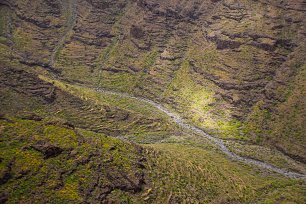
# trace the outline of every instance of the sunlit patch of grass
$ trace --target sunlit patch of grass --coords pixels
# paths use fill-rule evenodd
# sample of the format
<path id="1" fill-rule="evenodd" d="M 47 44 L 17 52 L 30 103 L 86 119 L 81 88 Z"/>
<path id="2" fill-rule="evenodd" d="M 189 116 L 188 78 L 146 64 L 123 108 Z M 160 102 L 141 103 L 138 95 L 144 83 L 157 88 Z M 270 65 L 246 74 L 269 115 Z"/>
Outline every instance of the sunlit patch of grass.
<path id="1" fill-rule="evenodd" d="M 167 99 L 168 98 L 174 100 L 176 111 L 181 112 L 183 116 L 193 123 L 211 133 L 223 138 L 241 138 L 238 130 L 240 127 L 240 122 L 235 120 L 231 119 L 229 110 L 222 106 L 222 101 L 215 98 L 214 91 L 210 88 L 211 84 L 209 83 L 206 84 L 207 86 L 200 85 L 195 82 L 190 70 L 190 66 L 187 60 L 182 65 L 180 69 L 176 73 L 176 77 L 174 78 L 166 91 L 163 96 Z"/>
<path id="2" fill-rule="evenodd" d="M 168 118 L 165 114 L 160 112 L 156 110 L 156 108 L 151 106 L 144 102 L 140 102 L 139 100 L 127 97 L 110 94 L 102 92 L 97 92 L 97 91 L 90 88 L 83 87 L 81 86 L 68 84 L 57 80 L 52 80 L 46 77 L 42 76 L 39 77 L 44 80 L 54 83 L 54 85 L 76 96 L 82 98 L 80 99 L 91 101 L 96 104 L 114 106 L 139 113 L 152 117 L 158 117 L 167 120 Z"/>
<path id="3" fill-rule="evenodd" d="M 83 200 L 79 194 L 79 190 L 78 192 L 79 186 L 79 178 L 75 176 L 77 175 L 72 174 L 66 178 L 64 182 L 65 184 L 63 188 L 58 192 L 59 196 L 63 198 L 64 199 L 70 200 L 76 202 L 82 202 Z"/>
<path id="4" fill-rule="evenodd" d="M 151 150 L 148 152 L 148 169 L 152 184 L 152 189 L 148 195 L 148 199 L 155 203 L 157 199 L 160 202 L 166 203 L 170 201 L 194 203 L 199 201 L 205 203 L 239 202 L 246 203 L 255 201 L 259 198 L 267 198 L 272 195 L 266 195 L 266 192 L 282 192 L 286 191 L 287 186 L 295 186 L 292 188 L 300 188 L 301 182 L 275 177 L 267 177 L 251 170 L 246 166 L 241 166 L 234 162 L 227 160 L 222 156 L 215 152 L 208 151 L 201 148 L 195 148 L 194 146 L 173 144 L 155 144 L 145 146 Z M 301 202 L 305 197 L 300 189 L 297 194 L 295 191 L 287 194 L 285 199 L 294 200 Z M 295 198 L 291 197 L 295 194 Z"/>
<path id="5" fill-rule="evenodd" d="M 123 72 L 119 73 L 114 73 L 106 71 L 102 71 L 100 80 L 100 86 L 105 88 L 117 90 L 124 92 L 128 92 L 131 93 L 137 82 L 137 76 L 132 74 Z"/>

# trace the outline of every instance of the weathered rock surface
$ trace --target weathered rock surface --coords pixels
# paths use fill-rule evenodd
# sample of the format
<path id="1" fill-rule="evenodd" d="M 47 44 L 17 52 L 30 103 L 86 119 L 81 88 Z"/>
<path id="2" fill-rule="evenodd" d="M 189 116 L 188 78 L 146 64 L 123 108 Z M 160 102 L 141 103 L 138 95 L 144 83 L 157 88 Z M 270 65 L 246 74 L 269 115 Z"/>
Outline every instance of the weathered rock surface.
<path id="1" fill-rule="evenodd" d="M 55 91 L 55 87 L 51 84 L 38 79 L 34 74 L 32 74 L 20 69 L 14 69 L 7 67 L 1 67 L 0 74 L 0 87 L 2 88 L 6 88 L 8 87 L 13 90 L 20 93 L 30 96 L 43 98 L 45 102 L 50 103 L 51 103 L 55 100 L 56 96 Z"/>
<path id="2" fill-rule="evenodd" d="M 238 120 L 244 124 L 249 124 L 247 131 L 249 136 L 256 135 L 271 144 L 304 158 L 306 154 L 301 146 L 305 141 L 305 119 L 301 110 L 294 117 L 302 122 L 295 122 L 288 127 L 280 116 L 293 115 L 284 113 L 305 109 L 305 103 L 292 102 L 298 98 L 301 102 L 305 97 L 305 93 L 298 92 L 303 83 L 298 78 L 305 68 L 303 53 L 305 53 L 305 4 L 304 0 L 284 1 L 261 0 L 255 1 L 226 0 L 222 1 L 214 0 L 171 1 L 157 0 L 124 0 L 114 1 L 106 0 L 32 1 L 26 3 L 20 0 L 7 0 L 1 2 L 1 9 L 6 11 L 5 20 L 1 34 L 5 41 L 1 44 L 10 50 L 10 57 L 30 66 L 42 66 L 68 80 L 132 93 L 168 103 L 191 117 L 205 118 L 219 124 L 234 120 Z M 176 93 L 187 92 L 193 93 L 197 90 L 192 84 L 188 91 L 183 88 L 170 89 L 178 79 L 185 80 L 186 76 L 179 75 L 184 72 L 199 89 L 214 92 L 209 97 L 213 102 L 209 111 L 193 110 L 194 101 L 187 95 Z M 42 87 L 32 93 L 45 95 L 48 102 L 53 100 L 52 90 Z M 204 119 L 197 119 L 200 125 L 207 126 Z M 284 145 L 290 136 L 291 148 Z M 284 104 L 290 105 L 289 109 L 285 110 Z M 261 118 L 262 122 L 258 123 L 259 114 Z M 294 98 L 289 97 L 294 92 Z M 285 129 L 291 129 L 295 134 Z"/>

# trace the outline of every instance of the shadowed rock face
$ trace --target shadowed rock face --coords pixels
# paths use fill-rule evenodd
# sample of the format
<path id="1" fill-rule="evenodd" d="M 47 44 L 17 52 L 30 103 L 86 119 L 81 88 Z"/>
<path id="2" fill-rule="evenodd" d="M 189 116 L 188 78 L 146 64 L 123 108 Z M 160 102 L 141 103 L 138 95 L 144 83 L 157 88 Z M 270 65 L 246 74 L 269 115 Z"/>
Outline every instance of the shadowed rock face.
<path id="1" fill-rule="evenodd" d="M 40 141 L 38 142 L 32 146 L 31 147 L 36 150 L 42 153 L 45 159 L 51 158 L 56 156 L 60 154 L 64 151 L 62 148 L 47 143 L 42 141 Z"/>
<path id="2" fill-rule="evenodd" d="M 305 139 L 302 135 L 305 130 L 305 118 L 301 110 L 305 109 L 305 93 L 298 92 L 304 84 L 299 77 L 305 74 L 304 56 L 305 50 L 305 3 L 301 0 L 288 1 L 248 0 L 243 1 L 233 0 L 194 0 L 190 1 L 168 0 L 124 0 L 112 1 L 104 0 L 34 1 L 8 0 L 1 3 L 1 9 L 7 13 L 1 34 L 5 39 L 4 43 L 13 51 L 10 57 L 30 66 L 37 65 L 47 68 L 69 80 L 133 93 L 167 103 L 190 116 L 200 115 L 198 121 L 201 126 L 201 117 L 215 121 L 225 121 L 238 120 L 247 125 L 246 132 L 253 139 L 259 137 L 291 154 L 303 157 L 305 150 L 300 144 L 305 144 Z M 209 90 L 213 93 L 208 97 L 213 101 L 210 105 L 210 110 L 193 110 L 193 102 L 188 95 L 181 94 L 186 90 L 179 85 L 187 77 L 182 72 L 189 76 L 193 84 L 189 90 L 192 94 L 198 90 Z M 287 124 L 289 120 L 300 121 Z M 293 143 L 290 148 L 284 143 Z M 228 111 L 219 113 L 215 110 Z M 203 127 L 207 126 L 204 118 Z"/>
<path id="3" fill-rule="evenodd" d="M 48 103 L 52 103 L 55 99 L 56 98 L 55 89 L 51 84 L 38 79 L 37 78 L 34 74 L 27 73 L 26 71 L 22 70 L 18 70 L 6 67 L 1 67 L 0 75 L 1 83 L 0 81 L 0 86 L 2 89 L 6 88 L 10 88 L 18 93 L 21 93 L 26 95 L 30 97 L 38 97 L 42 98 L 44 102 Z"/>

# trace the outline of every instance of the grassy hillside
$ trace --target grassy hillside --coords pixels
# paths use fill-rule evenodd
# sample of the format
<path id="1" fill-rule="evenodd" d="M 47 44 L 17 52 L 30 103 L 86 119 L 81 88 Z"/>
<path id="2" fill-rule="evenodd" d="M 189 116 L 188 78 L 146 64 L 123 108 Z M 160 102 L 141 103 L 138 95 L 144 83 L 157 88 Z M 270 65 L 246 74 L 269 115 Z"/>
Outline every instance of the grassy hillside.
<path id="1" fill-rule="evenodd" d="M 34 197 L 37 202 L 45 202 L 48 194 L 56 202 L 81 202 L 87 199 L 157 203 L 161 201 L 173 203 L 186 201 L 193 203 L 200 201 L 209 203 L 234 202 L 242 202 L 261 201 L 286 200 L 298 203 L 304 199 L 302 191 L 305 186 L 304 181 L 286 179 L 279 175 L 235 162 L 230 161 L 213 145 L 203 138 L 185 131 L 175 125 L 169 117 L 160 112 L 156 108 L 132 98 L 97 92 L 93 89 L 78 85 L 73 85 L 46 77 L 37 75 L 20 69 L 2 67 L 1 72 L 2 79 L 1 88 L 1 110 L 2 114 L 1 124 L 2 160 L 1 164 L 3 196 L 9 203 L 18 200 L 29 202 Z M 95 160 L 101 163 L 106 172 L 110 171 L 116 175 L 108 175 L 106 179 L 117 178 L 117 169 L 132 165 L 133 169 L 123 170 L 134 172 L 138 167 L 138 157 L 142 161 L 138 171 L 143 172 L 144 183 L 136 189 L 126 188 L 126 181 L 119 176 L 118 182 L 109 181 L 108 192 L 84 192 L 86 182 L 94 182 L 97 168 L 90 169 L 94 173 L 84 172 L 84 163 L 78 164 L 79 160 L 87 156 L 89 164 Z M 228 146 L 241 155 L 265 161 L 282 168 L 300 172 L 306 171 L 304 165 L 294 161 L 279 153 L 256 146 L 240 145 L 234 142 Z M 105 135 L 146 144 L 140 152 L 140 145 L 133 145 Z M 111 167 L 104 163 L 115 156 L 119 157 L 121 163 L 116 163 L 111 159 Z M 46 164 L 48 171 L 40 172 Z M 70 182 L 68 175 L 74 179 L 72 184 L 65 182 Z M 19 167 L 15 167 L 15 160 L 19 160 Z M 61 171 L 63 167 L 63 176 L 57 176 Z M 94 176 L 82 178 L 88 173 Z M 93 156 L 88 155 L 93 147 Z M 27 166 L 25 161 L 34 161 Z M 31 187 L 40 183 L 44 183 L 35 188 Z M 24 173 L 20 173 L 17 169 L 24 169 Z M 23 79 L 15 82 L 14 78 Z M 101 196 L 93 198 L 96 194 Z M 78 149 L 78 153 L 73 152 Z"/>
<path id="2" fill-rule="evenodd" d="M 179 114 L 185 121 L 224 141 L 229 150 L 243 157 L 261 161 L 286 170 L 306 174 L 306 133 L 305 40 L 305 9 L 303 0 L 281 1 L 259 0 L 224 1 L 194 0 L 187 1 L 171 0 L 133 0 L 102 1 L 94 0 L 44 1 L 8 0 L 0 2 L 0 203 L 157 203 L 305 203 L 305 181 L 286 178 L 278 174 L 228 158 L 219 148 L 202 135 L 180 127 L 173 118 L 147 103 L 134 97 L 146 98 L 161 104 L 171 112 Z M 96 91 L 100 88 L 107 91 Z"/>
<path id="3" fill-rule="evenodd" d="M 294 82 L 304 71 L 300 71 L 305 64 L 304 59 L 305 46 L 303 20 L 305 18 L 302 1 L 255 1 L 246 0 L 237 2 L 233 1 L 201 1 L 195 0 L 187 2 L 176 1 L 134 1 L 122 0 L 113 2 L 83 1 L 59 1 L 55 3 L 36 1 L 27 4 L 22 0 L 1 4 L 0 25 L 2 60 L 12 64 L 20 62 L 31 67 L 40 66 L 72 83 L 77 82 L 147 97 L 164 103 L 181 113 L 193 123 L 220 138 L 245 140 L 279 149 L 291 157 L 305 162 L 305 148 L 299 144 L 305 143 L 303 124 L 306 119 L 301 111 L 296 111 L 289 98 L 293 89 L 302 90 L 303 84 Z M 282 117 L 290 115 L 293 123 L 288 130 L 278 128 L 280 123 L 288 124 Z M 296 103 L 300 110 L 306 109 L 304 103 Z M 305 93 L 298 93 L 300 100 L 305 100 Z M 288 140 L 295 145 L 290 146 Z"/>
<path id="4" fill-rule="evenodd" d="M 304 202 L 306 198 L 303 194 L 305 187 L 304 181 L 297 182 L 266 175 L 266 172 L 261 172 L 255 169 L 251 169 L 246 166 L 242 166 L 227 160 L 222 156 L 217 153 L 201 148 L 188 145 L 168 144 L 156 144 L 147 146 L 155 152 L 149 152 L 149 174 L 153 180 L 152 182 L 153 188 L 148 197 L 155 203 L 161 202 L 164 203 L 196 203 L 199 201 L 202 203 L 273 203 L 277 202 L 284 203 L 288 202 L 297 203 Z"/>
<path id="5" fill-rule="evenodd" d="M 72 203 L 95 202 L 103 201 L 147 203 L 179 203 L 183 202 L 194 203 L 231 203 L 235 202 L 242 203 L 256 202 L 265 203 L 285 202 L 301 203 L 306 199 L 304 194 L 305 188 L 305 181 L 290 180 L 265 172 L 229 161 L 217 152 L 206 148 L 180 144 L 162 144 L 146 145 L 142 147 L 110 137 L 81 129 L 69 127 L 65 124 L 55 124 L 41 118 L 24 119 L 2 116 L 0 122 L 1 140 L 0 147 L 1 151 L 0 180 L 1 202 L 16 203 L 46 202 L 51 203 Z"/>
<path id="6" fill-rule="evenodd" d="M 144 184 L 143 169 L 141 168 L 142 162 L 141 148 L 104 135 L 86 131 L 81 129 L 75 129 L 64 126 L 66 125 L 53 124 L 49 122 L 10 118 L 2 118 L 0 123 L 1 139 L 1 151 L 0 155 L 1 159 L 1 185 L 0 189 L 1 193 L 1 203 L 8 201 L 7 203 L 67 203 L 98 202 L 106 199 L 114 190 L 125 191 L 131 193 L 139 192 Z"/>
<path id="7" fill-rule="evenodd" d="M 145 133 L 157 136 L 157 140 L 160 135 L 171 132 L 175 132 L 175 126 L 161 113 L 154 113 L 151 107 L 144 104 L 140 104 L 134 100 L 128 100 L 104 94 L 99 94 L 90 89 L 86 89 L 78 86 L 73 86 L 57 81 L 48 82 L 48 78 L 44 77 L 41 79 L 36 74 L 30 73 L 19 68 L 14 68 L 2 67 L 0 72 L 1 84 L 1 104 L 2 108 L 1 112 L 14 116 L 20 114 L 34 113 L 42 117 L 48 118 L 52 121 L 63 121 L 79 127 L 102 133 L 109 134 L 113 136 L 128 135 L 141 135 Z"/>

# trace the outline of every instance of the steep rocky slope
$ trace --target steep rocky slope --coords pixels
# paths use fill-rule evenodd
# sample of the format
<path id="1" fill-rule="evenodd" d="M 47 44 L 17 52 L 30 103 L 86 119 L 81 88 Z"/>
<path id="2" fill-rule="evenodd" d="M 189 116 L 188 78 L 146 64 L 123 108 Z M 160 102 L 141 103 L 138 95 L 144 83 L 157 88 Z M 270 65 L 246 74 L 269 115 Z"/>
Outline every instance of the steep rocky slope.
<path id="1" fill-rule="evenodd" d="M 305 161 L 305 114 L 305 84 L 303 78 L 305 71 L 305 4 L 302 0 L 288 1 L 236 1 L 232 0 L 220 1 L 161 1 L 155 0 L 123 1 L 83 1 L 79 0 L 61 1 L 10 1 L 1 2 L 1 38 L 3 57 L 16 60 L 31 66 L 39 65 L 71 82 L 76 82 L 128 92 L 164 102 L 181 112 L 196 124 L 219 137 L 247 139 L 262 144 L 270 144 L 300 161 Z"/>
<path id="2" fill-rule="evenodd" d="M 184 133 L 159 112 L 136 101 L 130 100 L 101 93 L 99 98 L 93 91 L 54 80 L 26 71 L 31 67 L 20 67 L 21 68 L 1 67 L 0 78 L 1 78 L 0 153 L 0 200 L 4 203 L 13 203 L 20 202 L 24 203 L 41 202 L 55 203 L 114 202 L 157 203 L 163 202 L 168 203 L 186 202 L 193 203 L 199 202 L 264 202 L 289 201 L 299 203 L 306 199 L 303 195 L 304 181 L 288 179 L 268 171 L 251 166 L 242 165 L 227 158 L 207 141 L 193 135 L 188 136 Z M 303 171 L 303 166 L 293 169 L 296 163 L 288 163 L 282 156 L 276 160 L 294 171 Z M 126 139 L 151 144 L 142 146 L 127 142 Z M 118 137 L 125 140 L 120 140 L 112 137 Z"/>
<path id="3" fill-rule="evenodd" d="M 297 192 L 296 203 L 304 199 L 299 194 L 305 184 L 286 181 L 275 184 L 273 179 L 263 185 L 262 175 L 243 187 L 227 185 L 234 190 L 222 198 L 220 191 L 213 188 L 213 196 L 209 197 L 211 182 L 205 188 L 208 193 L 193 200 L 191 195 L 204 187 L 196 181 L 203 179 L 185 173 L 191 170 L 195 175 L 207 162 L 195 157 L 191 162 L 202 161 L 194 165 L 183 165 L 186 160 L 175 160 L 176 155 L 185 159 L 178 150 L 182 149 L 187 152 L 208 156 L 210 162 L 215 162 L 211 154 L 217 155 L 221 152 L 208 152 L 215 147 L 204 145 L 207 150 L 190 150 L 188 145 L 198 147 L 207 142 L 196 137 L 192 139 L 166 116 L 151 107 L 133 100 L 93 92 L 96 87 L 151 99 L 178 113 L 188 122 L 199 127 L 214 136 L 227 140 L 233 150 L 245 156 L 271 162 L 276 165 L 304 173 L 306 161 L 306 92 L 305 35 L 306 3 L 302 0 L 200 0 L 119 0 L 115 1 L 107 0 L 0 0 L 0 97 L 1 131 L 9 137 L 0 139 L 11 147 L 11 135 L 5 131 L 34 120 L 34 126 L 52 126 L 64 128 L 75 128 L 130 140 L 141 143 L 180 143 L 184 146 L 155 144 L 149 146 L 162 152 L 160 156 L 148 150 L 147 175 L 154 180 L 141 187 L 144 192 L 140 196 L 131 189 L 121 192 L 121 186 L 114 187 L 114 200 L 121 198 L 152 201 L 151 193 L 166 202 L 172 202 L 203 200 L 210 202 L 280 202 L 282 192 L 289 188 L 289 193 L 284 200 L 294 201 L 292 192 Z M 236 171 L 236 164 L 216 163 L 224 168 L 234 168 L 233 172 L 217 171 L 226 177 Z M 171 181 L 183 179 L 181 185 L 166 185 L 157 179 Z M 212 181 L 217 182 L 219 187 L 223 185 L 218 176 L 204 173 L 204 178 L 211 176 Z M 36 149 L 21 149 L 23 153 L 28 155 L 28 151 L 41 159 Z M 171 178 L 166 172 L 167 166 L 178 169 Z M 245 176 L 242 182 L 247 182 L 250 176 L 243 169 Z M 4 193 L 0 199 L 14 199 Z M 26 143 L 34 142 L 33 137 L 28 136 Z M 84 199 L 82 192 L 80 199 L 73 198 L 75 202 Z M 259 195 L 263 196 L 262 201 L 254 198 Z M 180 191 L 187 186 L 191 191 Z M 267 189 L 262 195 L 259 188 Z M 254 185 L 258 180 L 263 186 Z M 254 148 L 256 153 L 246 151 Z M 25 142 L 18 137 L 18 143 Z M 246 197 L 238 197 L 240 192 Z M 61 161 L 69 162 L 66 157 Z M 1 176 L 6 175 L 1 169 Z"/>
<path id="4" fill-rule="evenodd" d="M 102 102 L 98 102 L 92 98 L 88 99 L 91 94 L 85 91 L 87 94 L 83 95 L 81 90 L 75 88 L 71 88 L 65 84 L 53 84 L 43 80 L 37 74 L 28 72 L 20 68 L 4 67 L 0 66 L 0 73 L 1 113 L 11 115 L 9 116 L 35 114 L 42 118 L 47 117 L 50 121 L 64 123 L 70 126 L 75 126 L 93 131 L 99 133 L 103 133 L 108 135 L 117 136 L 124 134 L 140 134 L 144 132 L 150 132 L 157 135 L 175 132 L 170 123 L 161 115 L 152 113 L 150 109 L 140 105 L 138 109 L 130 107 L 129 110 L 124 106 L 126 102 L 114 99 L 106 97 L 101 98 Z"/>

